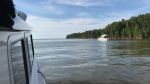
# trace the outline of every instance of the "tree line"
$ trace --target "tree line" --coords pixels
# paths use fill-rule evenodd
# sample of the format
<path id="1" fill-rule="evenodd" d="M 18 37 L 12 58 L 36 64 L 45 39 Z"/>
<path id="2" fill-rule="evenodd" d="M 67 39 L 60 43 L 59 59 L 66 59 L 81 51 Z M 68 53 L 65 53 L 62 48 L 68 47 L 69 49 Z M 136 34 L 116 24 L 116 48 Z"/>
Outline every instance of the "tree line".
<path id="1" fill-rule="evenodd" d="M 86 38 L 84 39 L 89 38 L 98 38 L 100 35 L 104 34 L 108 34 L 109 37 L 113 39 L 142 39 L 146 38 L 144 39 L 150 38 L 150 13 L 145 13 L 147 14 L 143 14 L 136 16 L 138 17 L 131 17 L 131 18 L 127 20 L 123 19 L 121 21 L 115 22 L 112 23 L 107 25 L 105 28 L 101 29 L 96 29 L 83 32 L 75 33 L 67 35 L 66 38 Z"/>

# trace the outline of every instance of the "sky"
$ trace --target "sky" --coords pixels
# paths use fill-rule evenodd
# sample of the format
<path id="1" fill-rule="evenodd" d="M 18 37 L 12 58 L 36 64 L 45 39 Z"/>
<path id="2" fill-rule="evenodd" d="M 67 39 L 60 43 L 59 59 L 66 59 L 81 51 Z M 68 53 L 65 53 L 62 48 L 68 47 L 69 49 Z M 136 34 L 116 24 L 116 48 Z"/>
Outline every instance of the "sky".
<path id="1" fill-rule="evenodd" d="M 33 27 L 33 38 L 36 39 L 41 39 L 60 38 L 66 38 L 66 35 L 74 33 L 82 32 L 90 30 L 99 29 L 101 29 L 115 21 L 119 21 L 122 19 L 126 19 L 126 20 L 133 16 L 136 16 L 140 14 L 150 13 L 150 0 L 13 0 L 15 5 L 16 9 L 21 11 L 27 14 L 28 17 L 26 22 Z"/>

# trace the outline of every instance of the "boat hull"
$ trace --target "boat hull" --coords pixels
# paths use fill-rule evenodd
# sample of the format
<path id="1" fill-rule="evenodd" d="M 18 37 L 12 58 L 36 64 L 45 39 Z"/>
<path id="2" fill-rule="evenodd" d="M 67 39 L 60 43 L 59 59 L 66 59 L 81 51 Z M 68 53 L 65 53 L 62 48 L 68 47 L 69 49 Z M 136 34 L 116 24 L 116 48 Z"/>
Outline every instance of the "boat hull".
<path id="1" fill-rule="evenodd" d="M 98 38 L 98 41 L 108 41 L 110 39 L 106 38 Z"/>

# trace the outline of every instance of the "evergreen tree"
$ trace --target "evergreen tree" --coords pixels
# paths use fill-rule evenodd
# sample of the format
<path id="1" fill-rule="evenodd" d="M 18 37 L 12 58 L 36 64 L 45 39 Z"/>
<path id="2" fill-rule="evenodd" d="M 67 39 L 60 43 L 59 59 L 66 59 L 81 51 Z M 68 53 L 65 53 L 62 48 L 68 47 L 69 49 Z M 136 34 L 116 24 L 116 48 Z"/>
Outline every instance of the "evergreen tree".
<path id="1" fill-rule="evenodd" d="M 150 15 L 148 12 L 147 14 L 143 14 L 139 15 L 136 17 L 132 17 L 128 20 L 122 19 L 121 21 L 115 22 L 112 23 L 107 25 L 104 29 L 99 29 L 91 30 L 83 32 L 75 33 L 67 35 L 66 38 L 97 38 L 101 35 L 104 34 L 108 34 L 110 38 L 118 39 L 122 38 L 123 39 L 135 39 L 150 38 Z"/>

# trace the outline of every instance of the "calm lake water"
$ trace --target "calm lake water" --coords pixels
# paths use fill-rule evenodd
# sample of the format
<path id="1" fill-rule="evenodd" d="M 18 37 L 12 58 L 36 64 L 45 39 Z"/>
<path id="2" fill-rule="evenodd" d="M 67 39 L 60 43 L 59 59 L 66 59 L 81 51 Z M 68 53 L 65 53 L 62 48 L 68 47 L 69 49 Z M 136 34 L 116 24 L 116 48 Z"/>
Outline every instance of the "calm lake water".
<path id="1" fill-rule="evenodd" d="M 100 42 L 96 39 L 52 39 L 50 40 L 34 40 L 35 52 L 36 56 L 37 56 L 40 63 L 41 68 L 47 80 L 47 84 L 150 84 L 150 40 L 119 40 L 104 42 Z"/>

